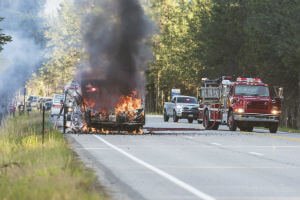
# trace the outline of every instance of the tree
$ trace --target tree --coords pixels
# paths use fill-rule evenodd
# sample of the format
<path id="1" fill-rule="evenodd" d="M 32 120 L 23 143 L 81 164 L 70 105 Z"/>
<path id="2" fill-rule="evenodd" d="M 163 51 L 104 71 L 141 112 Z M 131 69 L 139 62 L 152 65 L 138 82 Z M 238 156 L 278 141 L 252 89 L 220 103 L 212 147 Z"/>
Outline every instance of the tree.
<path id="1" fill-rule="evenodd" d="M 31 91 L 36 94 L 43 90 L 43 95 L 48 96 L 54 93 L 61 93 L 65 84 L 71 81 L 75 76 L 76 68 L 83 54 L 81 26 L 81 22 L 83 15 L 83 10 L 77 8 L 72 2 L 65 0 L 60 5 L 57 18 L 51 19 L 47 19 L 48 23 L 48 27 L 44 34 L 48 42 L 47 42 L 46 46 L 48 54 L 47 55 L 47 59 L 41 67 L 36 76 L 33 76 L 27 85 L 32 86 L 38 82 L 43 89 L 35 87 L 30 87 Z"/>
<path id="2" fill-rule="evenodd" d="M 11 37 L 6 35 L 2 33 L 2 29 L 0 29 L 0 51 L 4 48 L 2 46 L 11 41 L 12 41 L 12 38 Z M 0 23 L 3 19 L 4 18 L 0 18 Z"/>
<path id="3" fill-rule="evenodd" d="M 247 1 L 239 0 L 230 0 L 226 1 L 212 0 L 211 9 L 200 17 L 201 30 L 197 32 L 200 43 L 199 49 L 201 62 L 204 66 L 206 74 L 211 77 L 217 77 L 224 74 L 254 77 L 259 76 L 266 82 L 275 85 L 283 86 L 285 90 L 284 108 L 283 113 L 284 124 L 300 128 L 300 62 L 299 52 L 300 46 L 300 18 L 299 14 L 300 8 L 300 1 L 264 0 L 251 0 Z"/>
<path id="4" fill-rule="evenodd" d="M 196 95 L 200 74 L 202 67 L 196 52 L 199 43 L 196 42 L 190 24 L 194 22 L 194 5 L 198 2 L 187 0 L 182 0 L 178 1 L 170 0 L 153 1 L 150 2 L 150 12 L 153 20 L 156 22 L 159 29 L 158 33 L 153 36 L 153 47 L 154 61 L 150 64 L 147 76 L 148 82 L 147 86 L 148 94 L 147 99 L 148 105 L 147 109 L 154 111 L 162 111 L 162 104 L 170 98 L 170 93 L 172 88 L 180 88 L 184 94 Z"/>

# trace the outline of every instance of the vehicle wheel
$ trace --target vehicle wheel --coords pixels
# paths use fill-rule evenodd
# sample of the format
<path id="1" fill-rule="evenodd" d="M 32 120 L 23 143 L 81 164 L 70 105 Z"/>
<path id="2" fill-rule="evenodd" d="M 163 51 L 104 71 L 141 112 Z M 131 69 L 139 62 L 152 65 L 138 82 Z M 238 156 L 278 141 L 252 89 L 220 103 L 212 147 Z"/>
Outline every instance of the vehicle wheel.
<path id="1" fill-rule="evenodd" d="M 205 111 L 203 118 L 203 128 L 204 126 L 205 130 L 208 130 L 212 128 L 211 125 L 211 123 L 209 119 L 209 115 L 208 111 Z"/>
<path id="2" fill-rule="evenodd" d="M 240 130 L 241 131 L 247 131 L 247 130 L 246 126 L 240 126 L 242 125 L 238 126 L 238 127 Z"/>
<path id="3" fill-rule="evenodd" d="M 178 119 L 177 115 L 175 110 L 173 113 L 173 122 L 178 122 L 179 118 Z"/>
<path id="4" fill-rule="evenodd" d="M 164 114 L 164 122 L 168 122 L 169 121 L 169 117 L 166 113 L 165 111 Z"/>
<path id="5" fill-rule="evenodd" d="M 270 133 L 276 133 L 278 129 L 278 124 L 276 123 L 272 124 L 271 124 L 269 128 Z"/>
<path id="6" fill-rule="evenodd" d="M 212 130 L 218 130 L 219 126 L 219 123 L 216 122 L 212 128 Z"/>
<path id="7" fill-rule="evenodd" d="M 135 127 L 134 132 L 136 134 L 142 134 L 143 132 L 142 131 L 142 127 L 138 126 L 139 127 Z"/>
<path id="8" fill-rule="evenodd" d="M 230 111 L 228 117 L 228 122 L 229 130 L 232 131 L 236 131 L 237 127 L 237 124 L 235 120 L 234 119 L 233 113 L 234 112 Z"/>
<path id="9" fill-rule="evenodd" d="M 188 118 L 188 123 L 193 123 L 193 118 Z"/>
<path id="10" fill-rule="evenodd" d="M 251 132 L 253 131 L 253 126 L 248 126 L 246 129 L 246 131 Z"/>

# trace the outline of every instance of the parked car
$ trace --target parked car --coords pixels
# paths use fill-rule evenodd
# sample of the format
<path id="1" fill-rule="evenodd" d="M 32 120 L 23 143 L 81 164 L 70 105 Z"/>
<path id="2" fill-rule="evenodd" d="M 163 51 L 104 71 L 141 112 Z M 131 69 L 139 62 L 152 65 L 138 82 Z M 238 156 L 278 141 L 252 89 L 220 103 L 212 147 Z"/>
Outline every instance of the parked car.
<path id="1" fill-rule="evenodd" d="M 45 110 L 47 111 L 51 110 L 52 106 L 52 100 L 44 102 Z"/>
<path id="2" fill-rule="evenodd" d="M 38 105 L 39 103 L 38 108 L 40 110 L 44 109 L 43 108 L 43 104 L 44 106 L 46 102 L 51 102 L 51 106 L 52 104 L 52 98 L 48 97 L 41 97 L 40 99 L 39 97 Z M 49 111 L 51 108 L 50 106 Z M 49 103 L 48 104 L 49 106 Z M 47 111 L 47 108 L 46 109 Z"/>
<path id="3" fill-rule="evenodd" d="M 63 94 L 54 94 L 53 96 L 51 110 L 51 117 L 58 115 L 59 115 L 61 109 L 63 104 L 64 96 Z"/>
<path id="4" fill-rule="evenodd" d="M 30 95 L 27 100 L 26 104 L 32 108 L 36 108 L 37 110 L 39 103 L 38 105 L 39 97 L 37 96 Z"/>

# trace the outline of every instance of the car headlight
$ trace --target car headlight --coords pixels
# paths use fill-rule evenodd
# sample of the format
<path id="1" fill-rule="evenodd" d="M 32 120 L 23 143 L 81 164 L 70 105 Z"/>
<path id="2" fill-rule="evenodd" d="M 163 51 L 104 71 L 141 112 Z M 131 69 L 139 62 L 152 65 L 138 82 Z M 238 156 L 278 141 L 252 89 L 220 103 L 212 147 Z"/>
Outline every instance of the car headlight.
<path id="1" fill-rule="evenodd" d="M 279 107 L 275 106 L 273 106 L 271 110 L 271 114 L 276 115 L 281 114 L 281 109 L 280 111 Z"/>
<path id="2" fill-rule="evenodd" d="M 239 109 L 235 109 L 235 112 L 240 113 L 244 113 L 246 111 L 242 108 L 237 108 Z"/>
<path id="3" fill-rule="evenodd" d="M 180 111 L 181 111 L 183 107 L 179 105 L 177 105 L 176 108 Z"/>
<path id="4" fill-rule="evenodd" d="M 282 112 L 279 110 L 272 109 L 271 112 L 271 114 L 276 115 L 278 115 Z"/>

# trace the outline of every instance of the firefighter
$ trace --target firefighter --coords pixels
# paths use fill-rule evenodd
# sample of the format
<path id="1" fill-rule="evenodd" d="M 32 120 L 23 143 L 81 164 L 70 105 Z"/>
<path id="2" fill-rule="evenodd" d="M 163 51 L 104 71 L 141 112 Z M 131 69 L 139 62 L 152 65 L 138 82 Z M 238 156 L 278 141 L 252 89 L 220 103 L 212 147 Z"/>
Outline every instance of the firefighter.
<path id="1" fill-rule="evenodd" d="M 0 127 L 2 123 L 2 119 L 4 115 L 4 110 L 2 105 L 0 105 Z"/>
<path id="2" fill-rule="evenodd" d="M 9 112 L 11 116 L 12 115 L 14 118 L 15 116 L 15 114 L 16 108 L 14 104 L 11 104 L 9 108 Z"/>
<path id="3" fill-rule="evenodd" d="M 24 109 L 25 109 L 23 104 L 22 103 L 18 106 L 18 110 L 19 114 L 20 115 L 24 114 Z"/>
<path id="4" fill-rule="evenodd" d="M 28 102 L 26 108 L 28 116 L 31 111 L 32 111 L 31 102 Z"/>

